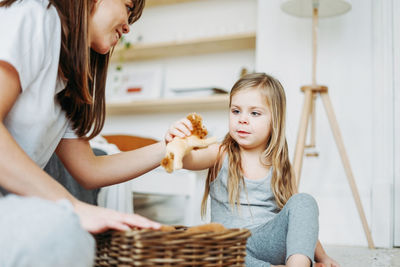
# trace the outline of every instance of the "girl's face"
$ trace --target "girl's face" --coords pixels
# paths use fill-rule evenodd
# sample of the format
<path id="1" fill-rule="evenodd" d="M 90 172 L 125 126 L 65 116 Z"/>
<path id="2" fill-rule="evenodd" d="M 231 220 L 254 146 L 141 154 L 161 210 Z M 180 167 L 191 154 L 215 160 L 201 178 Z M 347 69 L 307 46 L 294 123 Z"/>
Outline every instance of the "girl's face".
<path id="1" fill-rule="evenodd" d="M 262 151 L 266 149 L 267 144 L 271 131 L 271 118 L 272 118 L 269 106 L 267 104 L 265 97 L 261 95 L 258 89 L 250 88 L 238 92 L 232 96 L 229 119 L 229 132 L 231 136 L 239 145 L 242 149 L 259 149 Z"/>
<path id="2" fill-rule="evenodd" d="M 128 18 L 130 14 L 132 6 L 131 0 L 95 0 L 94 7 L 90 15 L 89 24 L 89 42 L 92 49 L 101 54 L 105 54 L 109 52 L 112 47 L 116 45 L 121 36 L 129 32 Z"/>

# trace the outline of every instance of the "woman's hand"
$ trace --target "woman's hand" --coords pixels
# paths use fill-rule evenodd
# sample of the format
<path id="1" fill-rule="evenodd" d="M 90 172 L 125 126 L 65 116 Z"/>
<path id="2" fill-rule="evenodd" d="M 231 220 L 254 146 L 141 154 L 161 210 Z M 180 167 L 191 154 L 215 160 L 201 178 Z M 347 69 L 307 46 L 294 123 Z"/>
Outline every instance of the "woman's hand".
<path id="1" fill-rule="evenodd" d="M 190 136 L 193 129 L 191 122 L 186 118 L 186 117 L 176 122 L 170 126 L 165 136 L 165 140 L 167 144 L 168 143 L 174 139 L 172 138 L 178 137 L 183 138 L 187 136 Z"/>
<path id="2" fill-rule="evenodd" d="M 121 213 L 113 210 L 91 205 L 85 203 L 77 200 L 74 204 L 75 211 L 79 216 L 82 227 L 89 232 L 95 234 L 103 232 L 109 229 L 124 231 L 130 230 L 132 227 L 145 228 L 159 229 L 161 225 L 143 217 L 135 214 L 131 214 Z"/>
<path id="3" fill-rule="evenodd" d="M 326 254 L 324 256 L 319 259 L 318 260 L 315 265 L 315 267 L 340 267 L 340 264 L 338 263 L 333 259 Z"/>

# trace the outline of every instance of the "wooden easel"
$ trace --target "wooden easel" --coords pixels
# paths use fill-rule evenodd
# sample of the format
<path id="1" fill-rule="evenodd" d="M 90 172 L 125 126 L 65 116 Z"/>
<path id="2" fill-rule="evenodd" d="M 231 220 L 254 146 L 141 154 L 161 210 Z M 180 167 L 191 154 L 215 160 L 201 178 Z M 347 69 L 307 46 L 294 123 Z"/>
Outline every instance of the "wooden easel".
<path id="1" fill-rule="evenodd" d="M 317 40 L 318 6 L 313 6 L 313 58 L 312 85 L 301 87 L 301 91 L 305 94 L 305 96 L 297 139 L 293 164 L 294 168 L 295 176 L 297 180 L 297 187 L 299 186 L 303 157 L 308 126 L 311 118 L 311 143 L 306 147 L 315 147 L 315 103 L 317 96 L 321 96 L 333 134 L 346 174 L 357 208 L 364 230 L 368 243 L 369 248 L 374 248 L 374 244 L 372 238 L 365 215 L 357 188 L 343 141 L 337 120 L 334 113 L 333 107 L 328 94 L 328 87 L 316 84 L 316 62 Z M 317 157 L 317 154 L 312 155 Z"/>

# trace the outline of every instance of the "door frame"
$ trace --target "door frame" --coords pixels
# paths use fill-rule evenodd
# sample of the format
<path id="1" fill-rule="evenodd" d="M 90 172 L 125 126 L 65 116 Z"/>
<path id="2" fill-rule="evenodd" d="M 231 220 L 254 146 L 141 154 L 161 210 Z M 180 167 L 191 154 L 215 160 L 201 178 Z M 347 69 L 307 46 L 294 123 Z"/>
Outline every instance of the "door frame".
<path id="1" fill-rule="evenodd" d="M 399 143 L 399 120 L 400 116 L 399 109 L 400 104 L 399 95 L 399 71 L 398 67 L 399 63 L 399 19 L 396 15 L 399 10 L 399 4 L 397 0 L 372 0 L 372 19 L 373 53 L 372 57 L 373 67 L 373 132 L 373 162 L 372 209 L 372 219 L 371 228 L 374 241 L 377 247 L 388 247 L 399 246 L 400 238 L 400 180 L 399 176 L 400 172 L 399 155 L 400 150 Z"/>
<path id="2" fill-rule="evenodd" d="M 394 62 L 393 66 L 394 80 L 394 161 L 395 165 L 394 176 L 394 221 L 394 246 L 400 247 L 400 17 L 397 15 L 400 14 L 400 1 L 393 1 L 393 44 Z"/>

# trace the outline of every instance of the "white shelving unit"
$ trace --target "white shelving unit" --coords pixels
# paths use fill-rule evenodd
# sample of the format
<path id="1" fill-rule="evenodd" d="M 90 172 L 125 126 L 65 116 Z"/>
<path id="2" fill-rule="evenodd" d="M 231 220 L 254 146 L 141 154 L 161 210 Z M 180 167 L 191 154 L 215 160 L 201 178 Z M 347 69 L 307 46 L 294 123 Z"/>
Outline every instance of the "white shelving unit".
<path id="1" fill-rule="evenodd" d="M 132 45 L 128 48 L 118 47 L 111 58 L 112 62 L 116 62 L 121 60 L 126 61 L 137 61 L 170 57 L 216 53 L 250 49 L 254 49 L 256 42 L 256 34 L 252 32 L 250 33 L 232 34 L 232 35 L 212 37 L 202 38 L 191 40 L 150 44 L 136 44 Z"/>
<path id="2" fill-rule="evenodd" d="M 138 101 L 124 102 L 111 103 L 107 104 L 107 115 L 117 115 L 135 113 L 135 114 L 142 113 L 169 112 L 175 111 L 196 110 L 200 109 L 205 110 L 223 110 L 228 109 L 229 97 L 226 93 L 222 95 L 217 95 L 198 97 L 182 97 L 178 98 L 156 99 Z"/>

